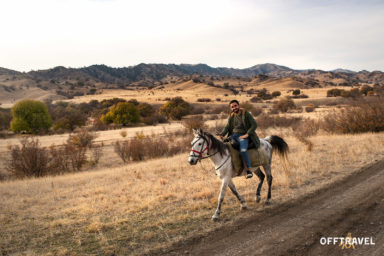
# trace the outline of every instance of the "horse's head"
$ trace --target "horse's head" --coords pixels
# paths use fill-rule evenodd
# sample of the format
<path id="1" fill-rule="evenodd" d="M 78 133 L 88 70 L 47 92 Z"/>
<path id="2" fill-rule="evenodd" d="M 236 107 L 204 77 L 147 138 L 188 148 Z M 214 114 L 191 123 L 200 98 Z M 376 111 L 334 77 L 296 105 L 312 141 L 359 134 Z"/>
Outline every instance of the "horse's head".
<path id="1" fill-rule="evenodd" d="M 197 130 L 193 129 L 194 134 L 194 138 L 191 143 L 191 149 L 188 161 L 191 165 L 195 165 L 203 156 L 208 155 L 209 145 L 209 140 L 201 129 Z"/>

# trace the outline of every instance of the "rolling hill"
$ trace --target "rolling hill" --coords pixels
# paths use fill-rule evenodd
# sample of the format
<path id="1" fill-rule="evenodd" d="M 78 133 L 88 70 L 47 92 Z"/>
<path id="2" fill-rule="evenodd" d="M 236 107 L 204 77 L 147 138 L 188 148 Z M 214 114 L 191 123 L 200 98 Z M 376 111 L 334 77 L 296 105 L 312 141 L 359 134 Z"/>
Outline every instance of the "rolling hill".
<path id="1" fill-rule="evenodd" d="M 306 70 L 295 70 L 288 67 L 268 63 L 256 65 L 249 68 L 240 69 L 221 67 L 216 68 L 203 64 L 192 65 L 188 64 L 140 64 L 135 66 L 116 68 L 103 65 L 96 65 L 80 68 L 68 68 L 60 66 L 51 69 L 25 72 L 20 72 L 0 67 L 0 102 L 4 105 L 11 104 L 20 99 L 29 98 L 44 100 L 70 99 L 76 96 L 97 94 L 106 89 L 125 89 L 166 87 L 191 80 L 203 84 L 225 86 L 226 83 L 232 85 L 243 85 L 247 87 L 256 85 L 267 86 L 271 84 L 284 84 L 289 87 L 295 86 L 299 88 L 307 88 L 335 86 L 356 86 L 364 84 L 384 84 L 384 73 L 380 71 L 370 72 L 366 71 L 354 72 L 349 70 L 339 69 L 332 71 L 326 71 L 310 69 Z"/>

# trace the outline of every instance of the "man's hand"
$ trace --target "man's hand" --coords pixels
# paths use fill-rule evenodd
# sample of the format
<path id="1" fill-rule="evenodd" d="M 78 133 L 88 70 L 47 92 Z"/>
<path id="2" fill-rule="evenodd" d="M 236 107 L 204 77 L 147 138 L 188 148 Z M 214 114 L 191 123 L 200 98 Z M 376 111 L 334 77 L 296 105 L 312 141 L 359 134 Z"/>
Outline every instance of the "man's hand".
<path id="1" fill-rule="evenodd" d="M 239 139 L 244 139 L 249 137 L 249 135 L 247 134 L 240 136 Z"/>
<path id="2" fill-rule="evenodd" d="M 223 136 L 221 135 L 219 135 L 219 137 L 222 141 L 223 140 Z"/>

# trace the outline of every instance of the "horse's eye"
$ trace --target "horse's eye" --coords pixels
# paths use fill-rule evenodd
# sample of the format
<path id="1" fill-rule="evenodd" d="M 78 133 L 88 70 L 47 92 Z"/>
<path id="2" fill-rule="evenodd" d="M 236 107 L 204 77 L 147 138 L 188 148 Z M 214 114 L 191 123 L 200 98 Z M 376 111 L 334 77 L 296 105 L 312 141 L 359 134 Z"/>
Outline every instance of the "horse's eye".
<path id="1" fill-rule="evenodd" d="M 202 143 L 197 144 L 200 146 L 201 144 Z"/>

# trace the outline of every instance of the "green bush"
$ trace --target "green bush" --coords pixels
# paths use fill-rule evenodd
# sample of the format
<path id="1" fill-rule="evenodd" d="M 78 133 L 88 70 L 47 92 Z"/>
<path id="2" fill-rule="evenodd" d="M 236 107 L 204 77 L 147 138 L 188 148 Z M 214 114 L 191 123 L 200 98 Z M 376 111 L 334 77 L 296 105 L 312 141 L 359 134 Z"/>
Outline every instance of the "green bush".
<path id="1" fill-rule="evenodd" d="M 56 131 L 57 130 L 68 130 L 73 131 L 75 128 L 80 127 L 85 125 L 87 119 L 87 115 L 78 108 L 78 106 L 74 105 L 68 105 L 68 106 L 64 108 L 56 107 L 54 113 L 53 112 L 52 116 L 54 119 L 54 125 L 53 129 Z"/>
<path id="2" fill-rule="evenodd" d="M 293 90 L 292 94 L 296 96 L 299 95 L 300 95 L 301 91 L 300 89 L 297 89 Z"/>
<path id="3" fill-rule="evenodd" d="M 148 117 L 152 116 L 155 112 L 155 110 L 150 104 L 146 103 L 139 103 L 137 107 L 141 117 Z"/>
<path id="4" fill-rule="evenodd" d="M 22 100 L 14 105 L 11 110 L 12 113 L 11 130 L 15 132 L 20 132 L 24 131 L 28 133 L 36 134 L 41 132 L 46 131 L 50 128 L 52 124 L 52 120 L 50 115 L 49 115 L 47 106 L 42 102 L 34 100 Z"/>
<path id="5" fill-rule="evenodd" d="M 117 124 L 127 125 L 133 123 L 137 123 L 140 121 L 140 117 L 138 108 L 132 103 L 124 102 L 120 102 L 116 105 L 111 107 L 109 112 L 104 115 L 101 116 L 101 121 L 106 124 L 114 123 Z"/>
<path id="6" fill-rule="evenodd" d="M 172 119 L 181 120 L 182 117 L 189 114 L 191 110 L 191 107 L 189 103 L 185 101 L 180 97 L 175 97 L 163 105 L 160 109 L 160 114 L 165 115 L 168 119 Z"/>

